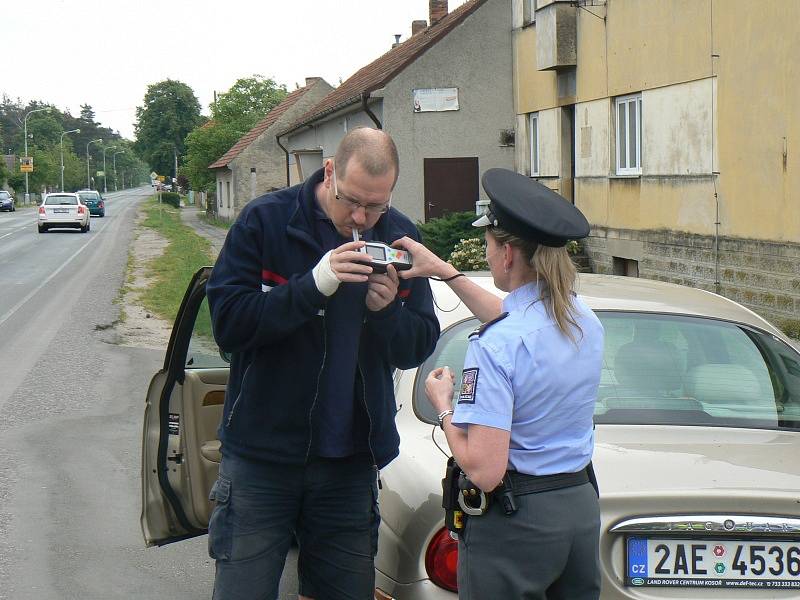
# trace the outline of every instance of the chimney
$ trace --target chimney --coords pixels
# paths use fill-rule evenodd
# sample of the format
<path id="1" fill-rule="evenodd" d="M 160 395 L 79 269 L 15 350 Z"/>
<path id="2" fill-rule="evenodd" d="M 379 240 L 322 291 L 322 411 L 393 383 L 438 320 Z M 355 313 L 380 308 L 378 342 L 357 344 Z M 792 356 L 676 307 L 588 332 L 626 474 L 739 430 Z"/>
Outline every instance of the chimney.
<path id="1" fill-rule="evenodd" d="M 448 14 L 448 0 L 429 0 L 429 19 L 431 27 L 434 25 L 440 20 Z"/>
<path id="2" fill-rule="evenodd" d="M 394 34 L 395 40 L 391 47 L 393 49 L 400 45 L 400 38 L 402 34 Z"/>
<path id="3" fill-rule="evenodd" d="M 413 36 L 427 28 L 427 20 L 414 20 L 411 25 L 412 31 L 412 36 Z"/>
<path id="4" fill-rule="evenodd" d="M 306 77 L 305 80 L 305 87 L 308 87 L 320 80 L 320 77 Z"/>

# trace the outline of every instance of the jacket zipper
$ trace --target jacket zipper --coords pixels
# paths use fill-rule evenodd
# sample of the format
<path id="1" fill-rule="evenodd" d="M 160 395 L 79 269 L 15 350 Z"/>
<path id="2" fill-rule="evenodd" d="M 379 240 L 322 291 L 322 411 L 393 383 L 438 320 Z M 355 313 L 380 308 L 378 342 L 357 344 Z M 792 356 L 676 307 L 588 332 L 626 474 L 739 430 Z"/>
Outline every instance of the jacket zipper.
<path id="1" fill-rule="evenodd" d="M 323 323 L 323 351 L 322 362 L 318 373 L 315 393 L 309 413 L 308 417 L 309 429 L 309 440 L 306 453 L 305 462 L 308 463 L 313 440 L 313 411 L 317 402 L 319 394 L 319 387 L 327 356 L 327 329 L 326 325 L 327 321 L 325 312 L 323 311 L 322 317 Z"/>
<path id="2" fill-rule="evenodd" d="M 368 438 L 367 441 L 370 454 L 372 458 L 373 464 L 377 464 L 371 441 L 373 426 L 371 415 L 367 404 L 366 393 L 366 386 L 365 377 L 359 361 L 358 364 L 358 370 L 362 380 L 362 387 L 363 389 L 362 398 L 365 410 L 368 418 L 369 426 Z"/>
<path id="3" fill-rule="evenodd" d="M 242 383 L 240 387 L 239 392 L 236 399 L 233 404 L 226 423 L 226 427 L 230 426 L 235 411 L 240 400 L 242 396 L 242 392 L 246 381 L 246 378 L 252 365 L 252 361 L 246 369 L 242 379 Z"/>

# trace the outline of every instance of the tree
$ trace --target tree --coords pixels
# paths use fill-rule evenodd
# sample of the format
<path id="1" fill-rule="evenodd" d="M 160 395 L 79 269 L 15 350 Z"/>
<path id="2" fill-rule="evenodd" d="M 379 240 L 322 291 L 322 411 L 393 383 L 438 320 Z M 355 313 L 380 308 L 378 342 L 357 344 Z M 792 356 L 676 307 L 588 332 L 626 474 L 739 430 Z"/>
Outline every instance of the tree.
<path id="1" fill-rule="evenodd" d="M 87 104 L 80 105 L 81 110 L 79 118 L 83 121 L 89 122 L 90 123 L 94 123 L 95 113 L 91 105 Z"/>
<path id="2" fill-rule="evenodd" d="M 184 161 L 184 171 L 194 189 L 212 191 L 214 183 L 214 174 L 207 167 L 218 159 L 273 108 L 287 96 L 286 86 L 276 84 L 275 80 L 258 75 L 254 75 L 250 77 L 238 79 L 228 91 L 219 95 L 216 101 L 211 104 L 212 117 L 211 121 L 193 130 L 186 138 L 186 157 Z"/>
<path id="3" fill-rule="evenodd" d="M 135 126 L 136 137 L 135 148 L 154 171 L 165 174 L 172 173 L 175 156 L 183 156 L 185 149 L 184 141 L 188 133 L 202 122 L 200 114 L 200 105 L 192 89 L 184 83 L 169 79 L 149 86 L 144 98 L 144 105 L 136 108 L 137 122 Z"/>
<path id="4" fill-rule="evenodd" d="M 186 139 L 187 152 L 184 162 L 183 172 L 190 180 L 192 188 L 196 190 L 213 191 L 214 179 L 214 173 L 208 168 L 215 160 L 223 155 L 242 135 L 239 129 L 232 126 L 211 121 L 209 123 L 190 132 Z"/>
<path id="5" fill-rule="evenodd" d="M 285 85 L 279 85 L 272 79 L 256 74 L 250 77 L 238 79 L 228 91 L 219 95 L 216 101 L 211 104 L 212 119 L 216 122 L 231 125 L 241 130 L 244 134 L 286 97 L 287 93 Z"/>

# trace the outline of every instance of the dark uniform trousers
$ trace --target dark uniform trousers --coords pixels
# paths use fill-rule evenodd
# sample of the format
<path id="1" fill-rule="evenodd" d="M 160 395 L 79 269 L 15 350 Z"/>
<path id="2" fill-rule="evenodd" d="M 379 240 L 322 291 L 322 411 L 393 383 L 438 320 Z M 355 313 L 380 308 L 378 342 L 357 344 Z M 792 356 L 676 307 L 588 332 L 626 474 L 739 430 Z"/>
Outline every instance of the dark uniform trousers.
<path id="1" fill-rule="evenodd" d="M 600 591 L 599 550 L 598 545 L 600 522 L 598 498 L 591 484 L 586 484 L 542 492 L 516 496 L 517 512 L 509 516 L 505 514 L 500 502 L 494 501 L 483 516 L 468 518 L 465 530 L 459 537 L 458 587 L 460 600 L 492 600 L 500 598 L 512 600 L 598 600 Z"/>

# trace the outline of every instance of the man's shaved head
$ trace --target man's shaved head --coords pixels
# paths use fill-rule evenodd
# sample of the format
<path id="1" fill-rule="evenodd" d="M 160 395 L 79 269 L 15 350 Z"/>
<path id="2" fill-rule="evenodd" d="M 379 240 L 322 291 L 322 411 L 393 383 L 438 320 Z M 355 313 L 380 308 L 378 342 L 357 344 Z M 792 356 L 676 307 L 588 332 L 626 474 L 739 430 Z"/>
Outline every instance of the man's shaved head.
<path id="1" fill-rule="evenodd" d="M 340 143 L 335 154 L 334 161 L 338 177 L 346 180 L 346 172 L 349 161 L 355 159 L 370 176 L 382 176 L 393 170 L 394 176 L 394 183 L 396 183 L 399 173 L 399 160 L 396 147 L 391 137 L 385 131 L 364 127 L 359 127 L 347 133 Z"/>

